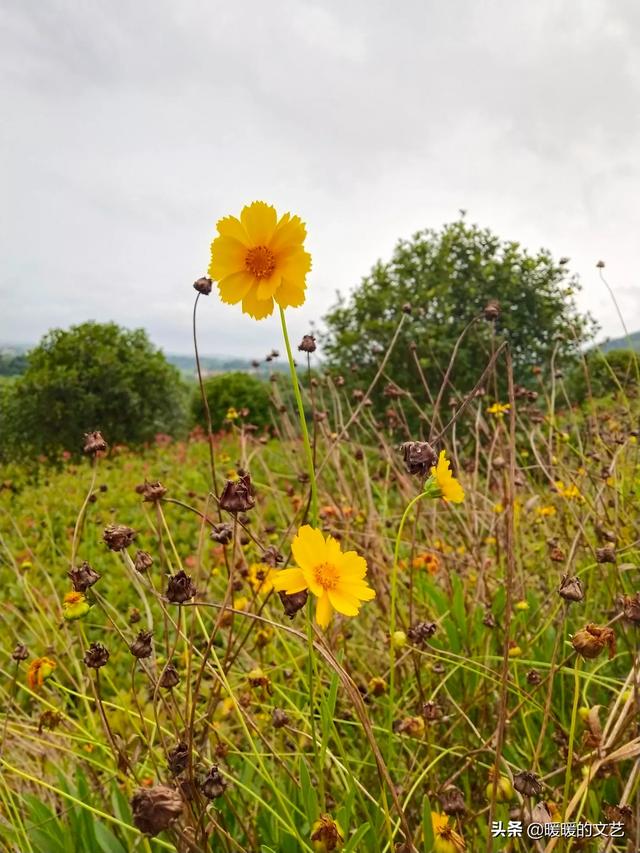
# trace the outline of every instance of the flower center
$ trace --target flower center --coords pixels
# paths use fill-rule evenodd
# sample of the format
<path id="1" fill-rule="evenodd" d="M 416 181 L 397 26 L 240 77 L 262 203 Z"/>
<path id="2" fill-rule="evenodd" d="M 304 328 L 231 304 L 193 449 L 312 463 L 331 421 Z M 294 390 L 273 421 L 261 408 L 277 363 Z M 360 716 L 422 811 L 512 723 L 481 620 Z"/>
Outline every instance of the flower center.
<path id="1" fill-rule="evenodd" d="M 325 590 L 332 590 L 336 588 L 339 578 L 339 574 L 335 565 L 328 563 L 323 563 L 314 567 L 314 574 L 316 582 Z"/>
<path id="2" fill-rule="evenodd" d="M 264 246 L 257 246 L 248 250 L 245 260 L 245 266 L 249 273 L 259 279 L 268 278 L 274 270 L 276 265 L 276 260 L 272 251 L 268 248 Z"/>

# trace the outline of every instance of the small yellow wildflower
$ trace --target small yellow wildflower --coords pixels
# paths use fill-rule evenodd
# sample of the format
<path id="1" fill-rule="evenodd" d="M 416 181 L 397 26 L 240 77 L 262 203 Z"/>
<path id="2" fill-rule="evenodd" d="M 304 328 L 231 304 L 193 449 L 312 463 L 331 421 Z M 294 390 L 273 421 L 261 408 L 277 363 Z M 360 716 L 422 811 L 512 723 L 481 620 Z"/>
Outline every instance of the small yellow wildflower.
<path id="1" fill-rule="evenodd" d="M 559 480 L 555 482 L 556 489 L 561 496 L 568 500 L 583 501 L 584 499 L 576 485 L 574 484 L 565 485 L 563 481 Z"/>
<path id="2" fill-rule="evenodd" d="M 519 611 L 525 611 L 529 610 L 529 605 L 527 601 L 525 600 L 521 600 L 517 602 L 516 602 L 514 606 L 515 609 Z"/>
<path id="3" fill-rule="evenodd" d="M 493 512 L 496 514 L 502 514 L 504 511 L 504 506 L 502 503 L 498 502 L 493 505 Z"/>
<path id="4" fill-rule="evenodd" d="M 447 815 L 432 811 L 431 816 L 434 839 L 434 845 L 433 850 L 437 853 L 460 853 L 466 849 L 465 843 L 462 837 L 449 823 L 449 819 Z"/>
<path id="5" fill-rule="evenodd" d="M 249 567 L 248 580 L 253 589 L 256 593 L 260 592 L 264 594 L 270 593 L 273 589 L 272 579 L 276 571 L 265 563 L 254 563 Z"/>
<path id="6" fill-rule="evenodd" d="M 292 553 L 299 567 L 281 570 L 273 574 L 272 582 L 275 590 L 293 594 L 307 589 L 317 597 L 316 621 L 323 629 L 328 626 L 333 610 L 348 616 L 358 615 L 362 601 L 372 600 L 375 596 L 375 591 L 367 585 L 365 577 L 367 570 L 366 560 L 354 551 L 342 552 L 339 542 L 330 536 L 324 537 L 321 531 L 304 524 L 292 542 Z"/>
<path id="7" fill-rule="evenodd" d="M 498 418 L 503 418 L 505 413 L 508 413 L 510 410 L 510 404 L 508 403 L 504 404 L 497 402 L 491 406 L 486 409 L 487 413 L 492 415 Z"/>
<path id="8" fill-rule="evenodd" d="M 217 281 L 221 301 L 230 304 L 242 303 L 242 311 L 256 319 L 261 319 L 272 314 L 275 300 L 281 308 L 302 305 L 305 299 L 306 276 L 311 267 L 311 255 L 304 250 L 305 226 L 299 217 L 287 213 L 278 219 L 275 208 L 258 200 L 243 208 L 239 219 L 230 215 L 217 222 L 218 235 L 211 244 L 211 259 L 208 276 Z"/>
<path id="9" fill-rule="evenodd" d="M 83 593 L 74 590 L 69 592 L 64 596 L 63 603 L 63 616 L 66 621 L 74 621 L 79 619 L 86 615 L 90 609 L 90 605 Z"/>
<path id="10" fill-rule="evenodd" d="M 544 506 L 538 507 L 536 511 L 539 516 L 544 517 L 548 517 L 556 515 L 557 510 L 554 506 L 550 505 L 546 505 Z"/>
<path id="11" fill-rule="evenodd" d="M 390 641 L 394 648 L 399 649 L 404 647 L 407 643 L 407 636 L 405 632 L 401 630 L 396 630 L 391 636 Z"/>
<path id="12" fill-rule="evenodd" d="M 46 657 L 34 659 L 31 663 L 27 672 L 27 683 L 32 689 L 36 689 L 42 686 L 44 682 L 53 672 L 56 667 L 56 662 Z"/>
<path id="13" fill-rule="evenodd" d="M 437 485 L 444 500 L 456 503 L 461 503 L 464 499 L 464 491 L 461 485 L 453 475 L 450 469 L 450 462 L 446 457 L 446 452 L 442 450 L 439 455 L 437 466 L 431 468 L 431 474 Z"/>
<path id="14" fill-rule="evenodd" d="M 344 845 L 344 833 L 339 823 L 331 818 L 329 815 L 322 815 L 313 824 L 310 837 L 315 853 L 332 853 L 342 850 Z"/>
<path id="15" fill-rule="evenodd" d="M 226 421 L 233 421 L 239 418 L 239 414 L 234 407 L 229 407 L 226 414 Z"/>

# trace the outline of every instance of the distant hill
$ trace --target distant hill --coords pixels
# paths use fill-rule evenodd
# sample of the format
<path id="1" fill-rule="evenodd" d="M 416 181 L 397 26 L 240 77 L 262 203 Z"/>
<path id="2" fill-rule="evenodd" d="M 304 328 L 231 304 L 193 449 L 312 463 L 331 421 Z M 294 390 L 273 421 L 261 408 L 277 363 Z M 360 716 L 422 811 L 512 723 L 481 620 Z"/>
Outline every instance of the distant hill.
<path id="1" fill-rule="evenodd" d="M 605 352 L 616 349 L 627 349 L 631 348 L 637 351 L 640 351 L 640 330 L 629 334 L 628 338 L 625 336 L 613 339 L 607 339 L 600 344 L 600 348 Z"/>
<path id="2" fill-rule="evenodd" d="M 200 356 L 200 363 L 203 375 L 208 375 L 236 371 L 255 371 L 266 374 L 275 371 L 284 371 L 288 369 L 286 362 L 282 361 L 261 362 L 258 367 L 254 367 L 250 360 L 236 357 L 222 356 Z M 165 353 L 168 362 L 178 368 L 184 377 L 188 379 L 195 378 L 197 374 L 195 357 L 188 355 L 178 355 Z"/>

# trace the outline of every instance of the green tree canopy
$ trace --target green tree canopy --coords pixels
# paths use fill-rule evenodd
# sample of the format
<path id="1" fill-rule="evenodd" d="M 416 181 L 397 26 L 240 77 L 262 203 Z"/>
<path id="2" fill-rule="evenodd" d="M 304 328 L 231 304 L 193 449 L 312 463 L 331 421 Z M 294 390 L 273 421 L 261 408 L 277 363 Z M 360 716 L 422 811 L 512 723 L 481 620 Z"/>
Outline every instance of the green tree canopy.
<path id="1" fill-rule="evenodd" d="M 253 424 L 261 429 L 270 424 L 272 407 L 268 383 L 244 372 L 230 372 L 206 378 L 204 385 L 211 416 L 213 430 L 218 431 L 230 425 L 226 415 L 231 408 L 240 413 L 248 409 L 248 414 L 242 418 L 244 422 Z M 192 413 L 194 420 L 202 426 L 206 426 L 206 418 L 199 388 L 194 394 L 192 400 Z"/>
<path id="2" fill-rule="evenodd" d="M 390 262 L 378 262 L 346 301 L 341 297 L 325 318 L 324 352 L 329 366 L 348 377 L 351 365 L 357 366 L 357 378 L 363 386 L 371 380 L 393 336 L 406 303 L 411 306 L 411 316 L 404 325 L 385 373 L 404 389 L 417 389 L 418 372 L 410 350 L 412 342 L 429 384 L 438 387 L 460 333 L 473 318 L 480 316 L 491 299 L 500 302 L 500 316 L 495 322 L 495 334 L 509 338 L 517 380 L 523 383 L 530 375 L 531 365 L 547 363 L 555 347 L 557 363 L 570 356 L 593 334 L 593 320 L 579 313 L 573 297 L 579 286 L 576 277 L 570 274 L 563 259 L 557 263 L 545 249 L 532 256 L 517 243 L 503 241 L 490 231 L 460 220 L 444 226 L 440 231 L 424 230 L 397 244 Z M 494 323 L 483 320 L 474 325 L 461 345 L 451 378 L 455 390 L 470 391 L 490 358 Z"/>
<path id="3" fill-rule="evenodd" d="M 167 362 L 162 352 L 154 347 L 143 330 L 128 331 L 112 323 L 103 324 L 88 322 L 65 330 L 51 330 L 28 355 L 28 367 L 3 396 L 0 423 L 4 456 L 45 454 L 53 457 L 62 450 L 78 452 L 82 449 L 84 432 L 100 429 L 109 444 L 141 444 L 161 432 L 175 434 L 184 427 L 184 391 L 177 370 Z"/>

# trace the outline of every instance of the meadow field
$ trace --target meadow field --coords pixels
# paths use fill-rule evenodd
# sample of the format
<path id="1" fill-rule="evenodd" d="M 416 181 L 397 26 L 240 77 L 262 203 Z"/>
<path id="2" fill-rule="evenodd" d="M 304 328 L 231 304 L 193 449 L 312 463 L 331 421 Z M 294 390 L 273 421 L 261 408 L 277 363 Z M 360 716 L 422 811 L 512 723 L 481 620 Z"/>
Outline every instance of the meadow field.
<path id="1" fill-rule="evenodd" d="M 307 443 L 286 373 L 273 374 L 271 426 L 254 430 L 250 411 L 228 411 L 226 429 L 209 437 L 203 428 L 178 441 L 162 434 L 143 448 L 111 447 L 109 434 L 85 437 L 85 458 L 67 454 L 55 464 L 5 464 L 0 479 L 0 576 L 2 584 L 0 763 L 0 846 L 21 853 L 122 853 L 129 851 L 245 851 L 249 853 L 540 850 L 637 851 L 640 772 L 638 401 L 612 378 L 608 396 L 574 406 L 563 380 L 545 365 L 532 365 L 527 388 L 514 383 L 504 344 L 479 372 L 474 392 L 461 396 L 445 381 L 406 388 L 394 384 L 381 363 L 374 389 L 385 389 L 386 410 L 370 406 L 371 386 L 354 393 L 339 375 L 298 372 Z M 530 825 L 605 827 L 582 839 L 576 830 L 526 837 Z"/>

